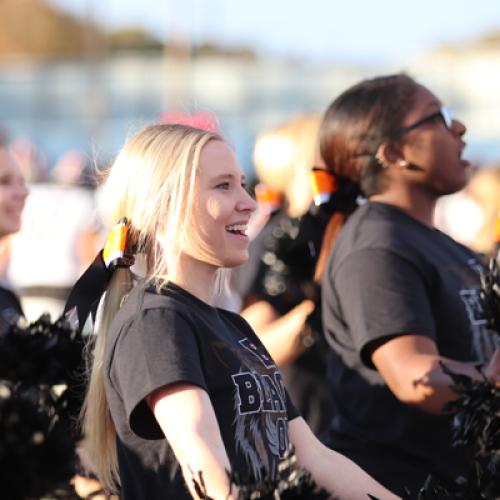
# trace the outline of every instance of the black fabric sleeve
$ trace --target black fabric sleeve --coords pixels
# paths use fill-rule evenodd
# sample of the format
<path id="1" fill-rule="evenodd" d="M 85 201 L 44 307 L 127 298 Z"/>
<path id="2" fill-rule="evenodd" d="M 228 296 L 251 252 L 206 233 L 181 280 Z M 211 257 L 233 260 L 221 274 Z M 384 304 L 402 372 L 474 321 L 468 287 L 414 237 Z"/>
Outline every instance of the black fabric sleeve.
<path id="1" fill-rule="evenodd" d="M 146 439 L 160 439 L 164 436 L 153 414 L 144 399 L 150 393 L 164 386 L 178 382 L 188 382 L 207 390 L 200 360 L 199 351 L 193 327 L 188 320 L 178 312 L 165 308 L 144 310 L 130 323 L 120 333 L 111 362 L 110 378 L 117 388 L 123 399 L 131 430 L 140 437 Z"/>
<path id="2" fill-rule="evenodd" d="M 381 249 L 368 249 L 352 253 L 342 264 L 334 276 L 334 287 L 338 295 L 342 310 L 342 314 L 362 360 L 368 366 L 373 367 L 367 353 L 369 344 L 380 338 L 413 333 L 423 335 L 435 340 L 435 327 L 429 294 L 422 277 L 415 265 L 393 252 Z"/>

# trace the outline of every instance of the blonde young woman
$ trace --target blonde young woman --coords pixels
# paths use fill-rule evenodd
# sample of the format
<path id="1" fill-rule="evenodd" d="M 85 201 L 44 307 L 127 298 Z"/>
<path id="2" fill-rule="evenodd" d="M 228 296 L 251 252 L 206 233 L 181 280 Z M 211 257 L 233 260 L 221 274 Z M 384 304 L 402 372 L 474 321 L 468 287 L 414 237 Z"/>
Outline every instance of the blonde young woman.
<path id="1" fill-rule="evenodd" d="M 383 498 L 395 498 L 350 461 L 320 444 L 293 407 L 281 382 L 279 370 L 247 323 L 238 315 L 212 306 L 221 270 L 241 264 L 247 259 L 248 240 L 245 230 L 256 204 L 246 192 L 244 176 L 230 146 L 216 134 L 180 125 L 148 126 L 125 145 L 111 169 L 103 193 L 112 221 L 126 217 L 130 222 L 130 246 L 147 257 L 146 279 L 135 281 L 129 269 L 118 268 L 113 275 L 101 308 L 90 383 L 83 414 L 86 437 L 100 479 L 110 491 L 119 487 L 123 499 L 185 498 L 196 497 L 193 481 L 201 471 L 207 494 L 213 498 L 234 498 L 237 492 L 230 486 L 226 470 L 257 479 L 276 476 L 278 462 L 289 443 L 295 447 L 299 464 L 310 470 L 316 482 L 342 498 L 367 498 L 367 493 Z"/>

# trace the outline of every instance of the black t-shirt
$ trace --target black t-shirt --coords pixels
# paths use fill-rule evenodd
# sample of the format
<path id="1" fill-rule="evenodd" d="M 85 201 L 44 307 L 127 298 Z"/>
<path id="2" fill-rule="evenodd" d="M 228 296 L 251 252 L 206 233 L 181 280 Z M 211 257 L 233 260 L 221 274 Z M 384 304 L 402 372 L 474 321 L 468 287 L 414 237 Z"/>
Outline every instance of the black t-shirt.
<path id="1" fill-rule="evenodd" d="M 341 232 L 327 266 L 323 287 L 323 319 L 326 337 L 335 354 L 329 370 L 335 416 L 332 422 L 331 445 L 357 462 L 369 473 L 392 490 L 402 493 L 405 485 L 415 492 L 431 472 L 452 480 L 464 470 L 463 452 L 451 449 L 451 417 L 432 415 L 400 402 L 390 391 L 370 361 L 367 348 L 371 343 L 384 337 L 413 333 L 424 335 L 435 341 L 442 356 L 461 361 L 486 361 L 495 349 L 495 338 L 486 328 L 478 296 L 481 265 L 472 252 L 436 229 L 427 227 L 394 207 L 381 203 L 367 202 L 351 216 Z"/>
<path id="2" fill-rule="evenodd" d="M 159 294 L 138 285 L 132 290 L 111 326 L 105 354 L 105 385 L 107 398 L 118 435 L 117 445 L 123 499 L 191 498 L 186 487 L 178 464 L 153 414 L 144 400 L 146 396 L 160 387 L 180 381 L 192 383 L 206 390 L 212 402 L 232 469 L 243 477 L 261 478 L 263 473 L 274 477 L 279 459 L 288 446 L 288 421 L 299 415 L 290 401 L 282 383 L 280 372 L 248 324 L 240 316 L 225 310 L 213 308 L 174 284 L 170 284 Z"/>

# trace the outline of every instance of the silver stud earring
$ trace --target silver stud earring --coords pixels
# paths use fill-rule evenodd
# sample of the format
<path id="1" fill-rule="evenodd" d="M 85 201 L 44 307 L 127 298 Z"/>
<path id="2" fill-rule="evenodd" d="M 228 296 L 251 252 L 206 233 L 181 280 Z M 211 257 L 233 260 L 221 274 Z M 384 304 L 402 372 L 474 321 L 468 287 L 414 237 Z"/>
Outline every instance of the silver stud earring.
<path id="1" fill-rule="evenodd" d="M 407 168 L 408 166 L 408 162 L 406 160 L 402 159 L 398 162 L 399 167 L 403 169 L 403 168 Z"/>

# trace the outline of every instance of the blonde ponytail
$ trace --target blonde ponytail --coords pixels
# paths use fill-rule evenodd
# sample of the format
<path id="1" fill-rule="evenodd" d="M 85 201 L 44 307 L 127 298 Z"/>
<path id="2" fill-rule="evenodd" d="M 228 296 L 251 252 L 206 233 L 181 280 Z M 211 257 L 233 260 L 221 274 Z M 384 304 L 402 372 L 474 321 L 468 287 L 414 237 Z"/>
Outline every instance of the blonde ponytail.
<path id="1" fill-rule="evenodd" d="M 104 388 L 104 358 L 107 335 L 111 322 L 118 311 L 124 298 L 129 292 L 133 285 L 132 273 L 126 268 L 117 268 L 114 273 L 109 286 L 102 299 L 98 309 L 95 328 L 96 336 L 92 338 L 95 342 L 88 368 L 89 374 L 89 382 L 86 396 L 80 414 L 81 423 L 85 438 L 84 437 L 85 446 L 90 455 L 96 475 L 107 490 L 114 491 L 120 483 L 116 447 L 116 430 L 112 420 Z"/>

